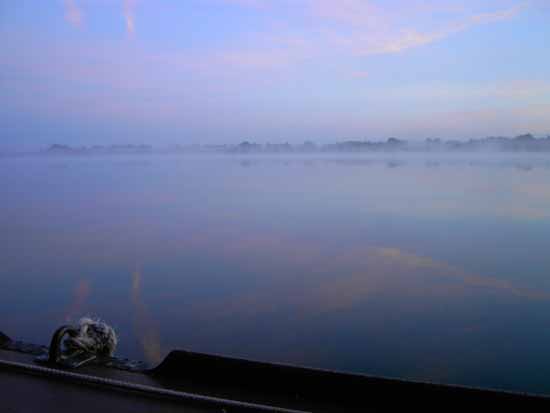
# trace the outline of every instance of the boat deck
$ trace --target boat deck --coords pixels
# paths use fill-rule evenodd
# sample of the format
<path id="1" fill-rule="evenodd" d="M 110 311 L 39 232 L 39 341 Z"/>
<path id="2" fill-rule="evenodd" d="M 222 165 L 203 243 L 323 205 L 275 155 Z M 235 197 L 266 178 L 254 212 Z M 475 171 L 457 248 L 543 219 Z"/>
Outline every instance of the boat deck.
<path id="1" fill-rule="evenodd" d="M 89 364 L 72 371 L 36 364 L 34 355 L 0 349 L 0 406 L 4 412 L 73 412 L 77 409 L 79 413 L 108 411 L 127 412 L 248 412 L 253 411 L 280 412 L 369 412 L 400 411 L 404 408 L 416 411 L 461 411 L 487 409 L 491 411 L 503 408 L 524 411 L 549 411 L 550 398 L 539 396 L 399 380 L 265 363 L 183 351 L 174 351 L 157 367 L 150 371 L 133 372 Z"/>

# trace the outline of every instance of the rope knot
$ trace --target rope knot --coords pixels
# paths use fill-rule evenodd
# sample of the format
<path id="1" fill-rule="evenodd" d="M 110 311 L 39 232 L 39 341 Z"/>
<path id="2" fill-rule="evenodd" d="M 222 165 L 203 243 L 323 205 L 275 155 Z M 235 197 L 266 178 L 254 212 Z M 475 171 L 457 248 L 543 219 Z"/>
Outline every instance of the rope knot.
<path id="1" fill-rule="evenodd" d="M 74 350 L 82 350 L 92 354 L 104 356 L 112 356 L 116 348 L 118 340 L 115 332 L 113 328 L 104 322 L 98 319 L 93 319 L 88 317 L 84 317 L 79 320 L 78 327 L 78 332 L 67 337 L 64 342 L 66 348 Z"/>

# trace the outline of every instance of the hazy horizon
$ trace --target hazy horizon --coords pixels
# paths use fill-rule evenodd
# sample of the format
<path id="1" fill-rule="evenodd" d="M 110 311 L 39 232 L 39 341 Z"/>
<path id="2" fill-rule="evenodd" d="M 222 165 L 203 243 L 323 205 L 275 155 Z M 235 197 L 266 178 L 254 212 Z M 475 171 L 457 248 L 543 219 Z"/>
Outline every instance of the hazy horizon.
<path id="1" fill-rule="evenodd" d="M 130 143 L 126 142 L 114 143 L 105 143 L 97 142 L 74 145 L 68 144 L 64 142 L 54 142 L 42 145 L 22 145 L 0 146 L 0 153 L 19 153 L 23 154 L 27 153 L 44 152 L 56 146 L 63 146 L 72 149 L 82 149 L 103 148 L 108 149 L 112 147 L 137 146 L 147 146 L 154 150 L 168 150 L 172 148 L 179 147 L 183 148 L 196 146 L 208 148 L 209 147 L 236 147 L 241 144 L 247 142 L 263 146 L 268 145 L 283 145 L 288 144 L 297 149 L 301 145 L 312 144 L 319 148 L 337 144 L 342 144 L 348 142 L 357 142 L 386 143 L 388 139 L 392 138 L 401 140 L 405 143 L 412 145 L 417 145 L 425 143 L 434 138 L 429 138 L 414 140 L 408 140 L 395 137 L 390 137 L 385 139 L 351 138 L 322 142 L 311 140 L 307 140 L 299 142 L 280 141 L 264 142 L 262 140 L 254 141 L 244 140 L 237 142 L 217 142 L 207 143 L 191 142 L 184 144 L 175 142 L 157 145 L 146 142 L 140 142 Z M 490 136 L 486 137 L 465 139 L 450 139 L 438 138 L 442 143 L 451 142 L 457 142 L 463 144 L 467 143 L 472 140 L 482 140 L 490 138 L 496 138 L 513 139 L 517 137 L 505 136 Z M 550 134 L 542 136 L 534 136 L 535 139 L 550 139 Z M 533 135 L 527 132 L 518 136 Z"/>

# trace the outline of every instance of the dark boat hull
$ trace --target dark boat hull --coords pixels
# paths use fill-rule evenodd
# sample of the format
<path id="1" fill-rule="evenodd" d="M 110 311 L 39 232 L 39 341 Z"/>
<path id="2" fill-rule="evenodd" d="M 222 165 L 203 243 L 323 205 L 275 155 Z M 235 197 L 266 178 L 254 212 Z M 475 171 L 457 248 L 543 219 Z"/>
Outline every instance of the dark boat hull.
<path id="1" fill-rule="evenodd" d="M 184 351 L 172 351 L 160 365 L 152 369 L 128 371 L 102 365 L 91 365 L 69 371 L 51 366 L 40 366 L 35 363 L 35 354 L 48 349 L 41 346 L 15 344 L 4 336 L 4 341 L 0 340 L 0 386 L 4 411 L 74 411 L 77 405 L 79 413 L 95 412 L 104 408 L 110 411 L 171 411 L 200 412 L 269 411 L 356 412 L 412 410 L 417 411 L 451 411 L 516 409 L 522 411 L 541 411 L 550 409 L 550 398 L 540 396 L 384 378 L 276 364 Z"/>

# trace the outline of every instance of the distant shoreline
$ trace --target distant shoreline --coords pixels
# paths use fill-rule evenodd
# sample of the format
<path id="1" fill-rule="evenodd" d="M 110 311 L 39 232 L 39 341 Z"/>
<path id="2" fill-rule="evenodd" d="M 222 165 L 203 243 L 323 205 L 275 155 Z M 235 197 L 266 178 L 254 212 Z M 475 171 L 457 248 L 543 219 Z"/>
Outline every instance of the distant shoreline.
<path id="1" fill-rule="evenodd" d="M 319 144 L 309 141 L 299 144 L 280 143 L 274 144 L 269 143 L 263 144 L 248 141 L 244 141 L 238 144 L 218 145 L 173 145 L 169 147 L 156 149 L 150 145 L 124 145 L 77 147 L 56 144 L 49 147 L 45 153 L 83 154 L 94 153 L 105 154 L 128 153 L 132 154 L 149 153 L 304 153 L 351 153 L 374 152 L 493 152 L 550 152 L 550 136 L 538 138 L 529 133 L 512 138 L 502 137 L 491 137 L 479 139 L 471 139 L 467 141 L 428 139 L 422 142 L 410 142 L 394 138 L 389 138 L 384 141 L 350 140 L 327 144 Z"/>
<path id="2" fill-rule="evenodd" d="M 45 149 L 34 151 L 18 151 L 0 152 L 1 156 L 46 155 L 69 155 L 73 156 L 88 155 L 147 154 L 296 154 L 343 154 L 366 153 L 515 153 L 550 153 L 550 135 L 545 137 L 536 137 L 531 134 L 524 134 L 512 138 L 506 137 L 490 137 L 465 141 L 453 140 L 429 139 L 422 141 L 408 141 L 392 138 L 382 141 L 356 140 L 345 140 L 340 142 L 324 144 L 319 144 L 309 141 L 300 144 L 280 143 L 270 143 L 262 144 L 249 141 L 244 141 L 238 144 L 226 144 L 214 145 L 210 144 L 174 145 L 159 147 L 143 144 L 139 145 L 75 146 L 60 144 L 54 144 Z"/>

